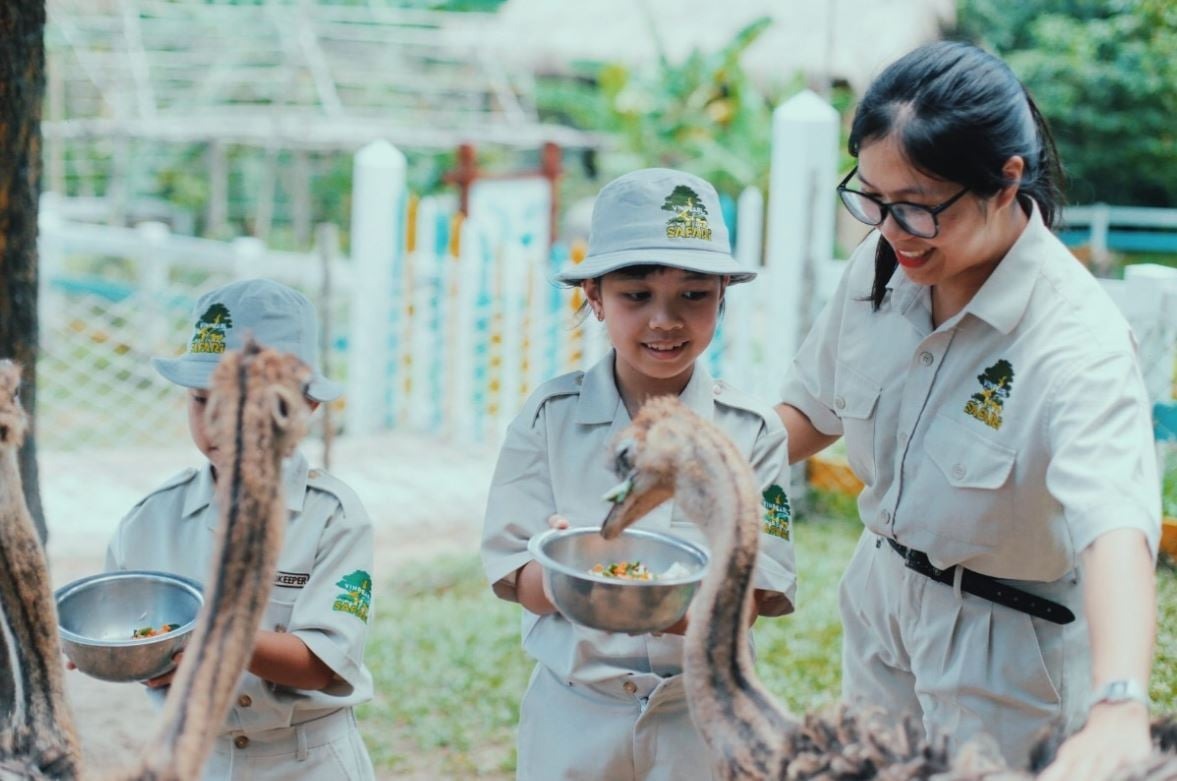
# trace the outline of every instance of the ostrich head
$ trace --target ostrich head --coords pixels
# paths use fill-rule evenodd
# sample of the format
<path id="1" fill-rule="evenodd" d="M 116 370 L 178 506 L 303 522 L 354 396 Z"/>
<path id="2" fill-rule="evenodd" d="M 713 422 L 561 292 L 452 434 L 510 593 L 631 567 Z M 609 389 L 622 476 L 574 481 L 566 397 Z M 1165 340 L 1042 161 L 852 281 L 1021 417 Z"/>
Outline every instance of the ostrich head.
<path id="1" fill-rule="evenodd" d="M 617 439 L 612 454 L 612 468 L 621 481 L 603 497 L 613 503 L 600 532 L 607 538 L 614 538 L 630 525 L 675 495 L 680 471 L 691 466 L 691 454 L 695 447 L 694 437 L 706 423 L 676 398 L 665 396 L 652 399 L 645 403 L 630 425 Z M 678 490 L 678 501 L 688 498 Z"/>
<path id="2" fill-rule="evenodd" d="M 21 447 L 28 425 L 27 417 L 21 407 L 19 393 L 21 381 L 21 374 L 19 365 L 8 359 L 0 359 L 0 446 L 15 449 Z"/>
<path id="3" fill-rule="evenodd" d="M 256 443 L 261 447 L 288 456 L 306 433 L 309 408 L 305 399 L 305 390 L 312 377 L 312 371 L 307 365 L 291 354 L 265 350 L 252 338 L 247 339 L 240 352 L 228 354 L 218 366 L 211 382 L 216 385 L 221 378 L 231 378 L 238 374 L 242 380 L 241 394 L 251 396 L 267 410 L 269 424 L 264 431 L 250 433 L 262 438 Z M 206 412 L 209 431 L 218 433 L 219 441 L 236 450 L 235 436 L 242 399 L 212 395 Z"/>

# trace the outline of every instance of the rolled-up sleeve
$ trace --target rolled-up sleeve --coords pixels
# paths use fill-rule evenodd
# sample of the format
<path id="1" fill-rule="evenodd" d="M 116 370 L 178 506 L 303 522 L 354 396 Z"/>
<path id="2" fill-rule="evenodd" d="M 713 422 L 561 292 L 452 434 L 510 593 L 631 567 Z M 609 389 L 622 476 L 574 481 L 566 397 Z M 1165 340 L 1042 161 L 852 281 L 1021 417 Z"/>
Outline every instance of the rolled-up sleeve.
<path id="1" fill-rule="evenodd" d="M 1046 476 L 1046 487 L 1062 507 L 1076 555 L 1082 552 L 1101 535 L 1120 528 L 1139 529 L 1144 535 L 1155 558 L 1160 536 L 1160 482 L 1151 421 L 1151 406 L 1136 362 L 1129 353 L 1107 354 L 1084 364 L 1057 381 L 1050 394 L 1052 409 L 1048 424 L 1051 457 Z"/>
<path id="2" fill-rule="evenodd" d="M 363 652 L 371 615 L 373 556 L 373 529 L 362 506 L 353 500 L 345 512 L 342 505 L 338 505 L 325 526 L 317 549 L 314 568 L 294 605 L 288 630 L 300 638 L 310 650 L 348 685 L 341 690 L 327 689 L 326 694 L 349 694 L 352 689 L 367 686 L 367 674 L 363 665 Z M 313 501 L 336 502 L 336 498 L 328 494 L 317 494 Z M 316 512 L 309 505 L 305 512 Z"/>
<path id="3" fill-rule="evenodd" d="M 508 428 L 499 456 L 488 495 L 481 547 L 481 555 L 485 572 L 495 594 L 508 601 L 518 601 L 515 588 L 515 572 L 532 558 L 526 546 L 533 535 L 547 528 L 547 520 L 556 510 L 549 470 L 544 406 L 536 410 L 528 405 Z"/>
<path id="4" fill-rule="evenodd" d="M 794 548 L 792 540 L 792 517 L 791 504 L 786 492 L 790 483 L 788 459 L 787 433 L 779 421 L 774 420 L 762 430 L 755 443 L 750 459 L 761 493 L 763 521 L 754 587 L 764 592 L 760 604 L 760 614 L 768 616 L 778 616 L 793 612 L 795 606 L 796 572 Z"/>

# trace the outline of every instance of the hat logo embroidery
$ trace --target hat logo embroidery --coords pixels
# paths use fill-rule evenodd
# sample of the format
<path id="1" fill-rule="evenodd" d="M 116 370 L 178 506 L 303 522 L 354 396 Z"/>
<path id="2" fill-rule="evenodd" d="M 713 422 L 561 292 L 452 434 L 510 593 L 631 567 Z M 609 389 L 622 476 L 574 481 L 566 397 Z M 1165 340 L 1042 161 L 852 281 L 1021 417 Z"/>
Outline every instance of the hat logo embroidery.
<path id="1" fill-rule="evenodd" d="M 335 598 L 331 610 L 347 613 L 355 616 L 366 623 L 368 619 L 371 596 L 372 582 L 370 575 L 366 572 L 361 570 L 357 570 L 340 579 L 335 585 L 344 591 Z"/>
<path id="2" fill-rule="evenodd" d="M 1000 359 L 977 377 L 983 388 L 980 392 L 973 394 L 964 407 L 964 412 L 997 431 L 1001 428 L 1004 401 L 1010 396 L 1014 377 L 1014 371 L 1011 364 L 1006 359 Z"/>
<path id="3" fill-rule="evenodd" d="M 224 304 L 217 303 L 210 306 L 195 324 L 196 331 L 193 337 L 190 347 L 190 353 L 202 353 L 219 354 L 225 352 L 225 339 L 227 330 L 232 327 L 232 320 L 229 310 Z"/>
<path id="4" fill-rule="evenodd" d="M 666 234 L 667 238 L 681 238 L 711 240 L 712 231 L 707 218 L 708 213 L 698 194 L 692 188 L 678 184 L 665 200 L 661 210 L 673 212 L 674 216 L 667 221 Z"/>

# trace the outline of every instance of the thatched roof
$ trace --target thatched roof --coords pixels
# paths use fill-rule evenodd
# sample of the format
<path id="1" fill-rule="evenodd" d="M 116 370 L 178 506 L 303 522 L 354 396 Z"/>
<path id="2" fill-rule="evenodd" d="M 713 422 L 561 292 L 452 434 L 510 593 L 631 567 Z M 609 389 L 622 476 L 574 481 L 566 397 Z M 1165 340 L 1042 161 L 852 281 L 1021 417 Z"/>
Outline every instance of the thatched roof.
<path id="1" fill-rule="evenodd" d="M 738 30 L 763 15 L 775 20 L 747 52 L 742 63 L 751 76 L 764 85 L 783 84 L 801 70 L 813 85 L 821 86 L 831 80 L 846 81 L 858 93 L 882 67 L 910 49 L 940 37 L 941 30 L 955 22 L 955 0 L 542 0 L 506 0 L 499 12 L 477 31 L 478 41 L 508 67 L 524 67 L 534 72 L 566 73 L 577 60 L 607 61 L 639 66 L 655 63 L 660 45 L 672 62 L 682 60 L 692 49 L 715 50 L 727 44 Z"/>

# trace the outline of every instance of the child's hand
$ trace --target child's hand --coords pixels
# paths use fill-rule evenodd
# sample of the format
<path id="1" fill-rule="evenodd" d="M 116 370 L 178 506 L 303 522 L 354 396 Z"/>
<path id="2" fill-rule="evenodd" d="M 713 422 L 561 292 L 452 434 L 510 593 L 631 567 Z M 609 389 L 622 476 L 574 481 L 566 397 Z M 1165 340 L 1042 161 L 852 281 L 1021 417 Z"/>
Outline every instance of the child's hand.
<path id="1" fill-rule="evenodd" d="M 685 635 L 689 622 L 689 613 L 672 625 L 658 632 L 652 633 L 655 637 L 664 634 Z"/>
<path id="2" fill-rule="evenodd" d="M 179 664 L 183 656 L 183 651 L 179 651 L 172 657 L 176 663 L 176 667 L 169 671 L 159 676 L 143 682 L 149 688 L 156 689 L 170 685 L 179 668 Z"/>

